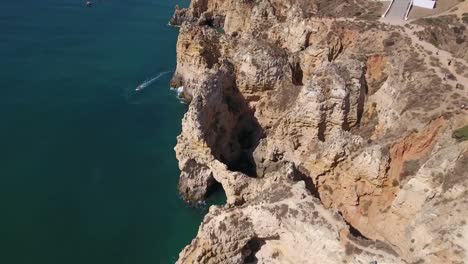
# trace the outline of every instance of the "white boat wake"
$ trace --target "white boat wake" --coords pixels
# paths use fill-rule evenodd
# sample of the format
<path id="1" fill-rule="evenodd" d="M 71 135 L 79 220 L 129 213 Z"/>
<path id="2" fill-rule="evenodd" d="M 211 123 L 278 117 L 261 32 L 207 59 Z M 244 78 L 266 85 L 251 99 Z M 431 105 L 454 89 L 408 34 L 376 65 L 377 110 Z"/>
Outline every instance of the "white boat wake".
<path id="1" fill-rule="evenodd" d="M 165 71 L 160 73 L 154 77 L 150 79 L 148 79 L 136 87 L 135 91 L 140 91 L 146 88 L 160 78 L 165 75 L 171 72 L 172 71 Z"/>

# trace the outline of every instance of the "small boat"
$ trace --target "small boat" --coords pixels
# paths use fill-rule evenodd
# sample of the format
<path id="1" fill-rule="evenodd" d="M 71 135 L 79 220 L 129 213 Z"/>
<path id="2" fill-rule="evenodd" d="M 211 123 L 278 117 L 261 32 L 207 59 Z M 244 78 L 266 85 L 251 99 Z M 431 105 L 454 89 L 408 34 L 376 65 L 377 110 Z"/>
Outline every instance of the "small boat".
<path id="1" fill-rule="evenodd" d="M 149 79 L 146 80 L 135 88 L 135 91 L 139 91 L 144 89 L 151 85 L 153 83 L 160 78 L 166 74 L 170 73 L 170 71 L 166 71 L 158 74 L 158 75 L 153 78 Z"/>
<path id="2" fill-rule="evenodd" d="M 91 7 L 93 3 L 90 1 L 86 1 L 85 6 L 87 7 Z"/>
<path id="3" fill-rule="evenodd" d="M 142 85 L 137 86 L 135 90 L 135 91 L 139 91 L 145 88 L 145 87 L 142 83 Z"/>

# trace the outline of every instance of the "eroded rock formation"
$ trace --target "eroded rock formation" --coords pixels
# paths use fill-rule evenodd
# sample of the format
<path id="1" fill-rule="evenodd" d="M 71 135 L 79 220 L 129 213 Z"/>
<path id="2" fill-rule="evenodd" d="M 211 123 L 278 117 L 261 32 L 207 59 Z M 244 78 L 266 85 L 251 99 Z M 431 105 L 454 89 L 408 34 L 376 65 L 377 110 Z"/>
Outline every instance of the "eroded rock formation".
<path id="1" fill-rule="evenodd" d="M 415 46 L 402 28 L 362 19 L 378 16 L 371 11 L 379 10 L 377 2 L 363 0 L 347 1 L 303 1 L 299 0 L 267 1 L 193 0 L 189 8 L 176 10 L 172 23 L 181 27 L 177 48 L 177 69 L 172 81 L 172 86 L 184 86 L 184 97 L 190 102 L 175 149 L 181 172 L 179 191 L 186 200 L 195 201 L 204 199 L 216 183 L 221 184 L 228 198 L 227 206 L 210 208 L 196 238 L 180 254 L 179 263 L 315 263 L 314 258 L 323 263 L 368 263 L 375 257 L 379 263 L 462 263 L 468 259 L 468 209 L 468 142 L 456 142 L 451 131 L 468 123 L 467 111 L 457 106 L 458 100 L 467 95 L 442 79 L 431 66 L 423 64 L 425 52 Z"/>

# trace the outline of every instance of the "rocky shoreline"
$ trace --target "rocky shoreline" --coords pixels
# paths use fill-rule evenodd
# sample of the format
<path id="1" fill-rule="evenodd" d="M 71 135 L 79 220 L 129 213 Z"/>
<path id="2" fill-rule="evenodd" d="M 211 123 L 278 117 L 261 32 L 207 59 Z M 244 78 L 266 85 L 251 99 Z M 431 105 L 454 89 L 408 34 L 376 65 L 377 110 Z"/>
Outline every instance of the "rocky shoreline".
<path id="1" fill-rule="evenodd" d="M 226 206 L 212 206 L 201 225 L 197 236 L 180 254 L 178 263 L 368 263 L 374 259 L 379 263 L 468 263 L 468 141 L 456 141 L 452 136 L 454 130 L 468 124 L 468 112 L 456 106 L 468 101 L 467 93 L 444 81 L 424 59 L 429 53 L 414 43 L 403 27 L 386 24 L 377 21 L 382 4 L 374 1 L 360 0 L 349 1 L 261 0 L 192 0 L 189 8 L 176 10 L 170 24 L 181 27 L 177 47 L 177 68 L 171 83 L 173 87 L 184 87 L 183 96 L 190 102 L 175 149 L 181 172 L 178 190 L 187 201 L 202 201 L 218 183 L 228 196 Z"/>

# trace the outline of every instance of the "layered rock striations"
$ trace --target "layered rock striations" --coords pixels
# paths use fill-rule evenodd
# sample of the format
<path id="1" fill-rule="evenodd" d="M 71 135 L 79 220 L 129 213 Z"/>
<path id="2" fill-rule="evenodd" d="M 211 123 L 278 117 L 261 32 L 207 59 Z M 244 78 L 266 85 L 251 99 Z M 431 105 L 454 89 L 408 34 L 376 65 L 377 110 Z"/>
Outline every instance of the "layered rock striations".
<path id="1" fill-rule="evenodd" d="M 346 1 L 305 1 L 297 0 L 267 1 L 193 0 L 188 9 L 177 9 L 171 23 L 181 27 L 177 48 L 177 68 L 171 85 L 184 87 L 184 97 L 190 102 L 175 149 L 181 172 L 178 188 L 181 194 L 188 201 L 202 201 L 219 183 L 227 194 L 227 206 L 211 207 L 200 228 L 197 237 L 180 254 L 178 263 L 367 263 L 376 258 L 379 263 L 468 263 L 468 206 L 468 142 L 460 142 L 452 138 L 452 132 L 468 123 L 468 112 L 459 105 L 468 100 L 466 91 L 441 77 L 436 66 L 424 62 L 429 53 L 415 43 L 404 28 L 373 21 L 380 10 L 379 3 L 364 0 Z"/>

